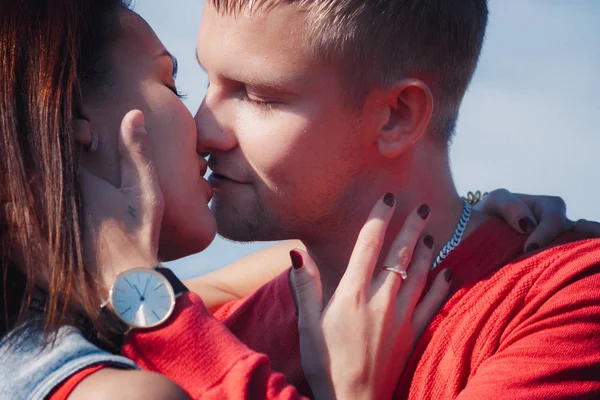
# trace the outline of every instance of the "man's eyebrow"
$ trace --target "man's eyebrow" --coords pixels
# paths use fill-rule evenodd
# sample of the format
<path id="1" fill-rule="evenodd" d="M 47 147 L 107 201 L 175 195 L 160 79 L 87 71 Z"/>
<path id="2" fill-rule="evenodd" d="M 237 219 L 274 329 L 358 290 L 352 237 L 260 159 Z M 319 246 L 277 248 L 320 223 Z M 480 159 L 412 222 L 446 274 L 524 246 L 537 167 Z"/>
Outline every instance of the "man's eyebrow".
<path id="1" fill-rule="evenodd" d="M 256 77 L 238 76 L 232 76 L 224 73 L 223 78 L 228 80 L 242 83 L 251 87 L 255 89 L 267 92 L 275 92 L 281 95 L 295 95 L 295 92 L 291 90 L 285 85 L 283 85 L 278 82 L 267 82 L 254 78 Z M 199 52 L 197 47 L 195 53 L 195 57 L 198 64 L 203 71 L 203 72 L 207 74 L 206 70 L 203 66 L 199 57 Z"/>

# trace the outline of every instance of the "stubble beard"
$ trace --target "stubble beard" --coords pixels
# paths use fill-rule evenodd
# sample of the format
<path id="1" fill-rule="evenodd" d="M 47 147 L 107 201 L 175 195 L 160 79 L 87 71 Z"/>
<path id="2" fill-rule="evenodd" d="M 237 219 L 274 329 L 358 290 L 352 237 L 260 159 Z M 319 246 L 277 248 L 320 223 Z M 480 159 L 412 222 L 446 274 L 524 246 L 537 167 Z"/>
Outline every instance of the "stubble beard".
<path id="1" fill-rule="evenodd" d="M 270 241 L 284 240 L 294 238 L 288 230 L 283 229 L 282 225 L 274 213 L 261 203 L 256 201 L 241 207 L 235 204 L 226 204 L 215 198 L 211 204 L 211 209 L 217 221 L 217 230 L 218 234 L 226 239 L 237 242 L 247 242 Z"/>

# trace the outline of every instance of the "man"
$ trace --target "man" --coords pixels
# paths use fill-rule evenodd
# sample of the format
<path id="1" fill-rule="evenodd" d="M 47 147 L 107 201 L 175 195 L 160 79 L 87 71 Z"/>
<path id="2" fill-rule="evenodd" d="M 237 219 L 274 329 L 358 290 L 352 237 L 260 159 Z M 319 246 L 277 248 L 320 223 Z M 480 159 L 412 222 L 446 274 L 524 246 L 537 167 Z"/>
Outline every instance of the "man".
<path id="1" fill-rule="evenodd" d="M 211 182 L 216 190 L 213 205 L 221 235 L 237 241 L 301 239 L 319 266 L 326 301 L 331 297 L 345 269 L 358 232 L 377 196 L 392 191 L 399 201 L 389 237 L 394 237 L 410 209 L 421 203 L 423 216 L 430 213 L 427 233 L 435 238 L 435 250 L 443 267 L 454 269 L 453 295 L 424 334 L 396 392 L 397 398 L 485 398 L 501 394 L 506 398 L 573 398 L 600 395 L 600 295 L 600 241 L 575 242 L 579 237 L 562 235 L 555 248 L 522 255 L 523 237 L 496 221 L 474 211 L 471 215 L 456 192 L 449 167 L 448 150 L 460 104 L 475 69 L 482 46 L 487 20 L 487 1 L 408 0 L 398 1 L 340 0 L 325 1 L 207 0 L 198 38 L 198 60 L 207 73 L 211 84 L 196 118 L 199 131 L 199 152 L 210 152 Z M 274 368 L 282 371 L 299 390 L 309 392 L 300 368 L 296 315 L 286 273 L 243 302 L 222 307 L 216 315 L 251 348 L 269 354 Z M 464 231 L 463 244 L 455 249 L 450 239 Z"/>

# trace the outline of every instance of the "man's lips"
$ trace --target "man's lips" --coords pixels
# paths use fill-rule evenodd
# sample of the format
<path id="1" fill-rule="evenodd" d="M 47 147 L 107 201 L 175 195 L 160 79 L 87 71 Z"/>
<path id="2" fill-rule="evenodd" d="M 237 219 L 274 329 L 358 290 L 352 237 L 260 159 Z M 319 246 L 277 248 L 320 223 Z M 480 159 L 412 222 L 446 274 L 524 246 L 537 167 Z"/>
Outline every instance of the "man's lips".
<path id="1" fill-rule="evenodd" d="M 209 183 L 213 186 L 217 185 L 222 182 L 226 182 L 240 184 L 247 184 L 247 182 L 243 182 L 232 178 L 228 176 L 213 171 L 210 175 L 208 179 Z"/>

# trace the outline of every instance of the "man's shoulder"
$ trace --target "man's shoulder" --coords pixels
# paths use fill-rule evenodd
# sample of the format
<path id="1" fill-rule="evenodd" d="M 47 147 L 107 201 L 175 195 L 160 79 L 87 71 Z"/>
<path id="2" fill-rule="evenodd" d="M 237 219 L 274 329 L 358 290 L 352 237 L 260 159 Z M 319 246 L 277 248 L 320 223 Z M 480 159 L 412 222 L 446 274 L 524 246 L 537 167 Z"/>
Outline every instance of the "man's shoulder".
<path id="1" fill-rule="evenodd" d="M 562 235 L 550 246 L 531 254 L 513 261 L 514 264 L 526 266 L 531 266 L 532 269 L 541 273 L 548 269 L 554 270 L 558 269 L 563 270 L 567 274 L 576 274 L 584 270 L 594 269 L 600 265 L 600 239 L 586 239 L 582 240 L 574 235 Z"/>
<path id="2" fill-rule="evenodd" d="M 514 285 L 513 290 L 517 290 L 516 282 L 520 282 L 523 288 L 536 288 L 544 287 L 549 290 L 559 291 L 563 287 L 582 280 L 600 280 L 600 239 L 581 240 L 576 235 L 568 234 L 560 237 L 551 245 L 534 253 L 516 256 L 487 277 L 497 285 Z"/>
<path id="3" fill-rule="evenodd" d="M 544 285 L 557 291 L 565 287 L 576 284 L 584 288 L 581 282 L 596 282 L 600 288 L 600 239 L 566 241 L 562 244 L 558 244 L 540 251 L 515 263 L 512 269 L 522 268 L 529 272 L 530 278 L 534 279 L 538 287 Z"/>
<path id="4" fill-rule="evenodd" d="M 512 281 L 521 277 L 530 280 L 543 273 L 554 268 L 561 269 L 563 273 L 569 271 L 575 271 L 591 268 L 600 261 L 600 239 L 588 240 L 578 235 L 567 233 L 561 235 L 549 245 L 533 253 L 524 254 L 523 249 L 527 236 L 522 235 L 515 231 L 502 221 L 497 219 L 490 219 L 452 253 L 444 263 L 443 267 L 455 269 L 455 289 L 469 287 L 483 281 L 491 281 L 497 284 L 503 283 L 495 281 Z"/>
<path id="5" fill-rule="evenodd" d="M 184 400 L 189 398 L 185 391 L 172 381 L 163 375 L 148 371 L 128 371 L 110 368 L 104 368 L 92 374 L 78 383 L 68 397 L 69 400 L 108 400 L 118 398 L 126 398 L 131 400 L 140 399 L 155 399 Z"/>
<path id="6" fill-rule="evenodd" d="M 553 246 L 532 254 L 515 256 L 519 251 L 516 245 L 507 256 L 508 260 L 494 266 L 475 279 L 465 279 L 459 283 L 451 296 L 422 336 L 404 376 L 404 383 L 412 395 L 403 397 L 427 398 L 438 390 L 444 391 L 449 387 L 459 388 L 466 398 L 482 398 L 493 390 L 515 395 L 534 390 L 542 390 L 541 382 L 554 382 L 574 398 L 579 393 L 588 394 L 600 390 L 596 383 L 600 361 L 598 327 L 600 315 L 600 240 L 579 240 L 571 235 L 565 235 Z M 478 274 L 478 264 L 472 263 L 470 278 Z M 513 367 L 527 364 L 527 370 Z M 443 388 L 437 382 L 445 382 Z"/>
<path id="7" fill-rule="evenodd" d="M 587 239 L 580 236 L 568 233 L 560 236 L 552 244 L 552 245 L 540 251 L 540 255 L 541 255 L 548 259 L 558 256 L 562 256 L 563 257 L 558 259 L 564 262 L 564 258 L 570 258 L 574 257 L 581 260 L 581 263 L 597 263 L 600 256 L 600 239 Z"/>
<path id="8" fill-rule="evenodd" d="M 600 239 L 583 240 L 573 235 L 562 235 L 553 245 L 530 254 L 523 256 L 520 243 L 506 250 L 506 255 L 493 257 L 485 259 L 486 265 L 471 263 L 470 267 L 459 269 L 455 279 L 452 295 L 444 308 L 451 310 L 450 319 L 460 319 L 464 312 L 471 309 L 466 315 L 472 316 L 472 310 L 477 310 L 488 318 L 494 314 L 498 323 L 509 323 L 511 319 L 504 318 L 508 315 L 513 317 L 518 313 L 525 315 L 537 314 L 536 310 L 544 304 L 559 303 L 565 300 L 570 302 L 600 299 L 596 292 L 600 285 Z"/>
<path id="9" fill-rule="evenodd" d="M 572 235 L 565 235 L 552 245 L 534 253 L 515 257 L 501 266 L 475 279 L 465 279 L 455 292 L 457 304 L 465 304 L 478 309 L 488 309 L 489 313 L 500 311 L 511 315 L 521 312 L 525 315 L 535 314 L 538 307 L 547 304 L 559 303 L 565 300 L 571 303 L 598 299 L 597 290 L 600 286 L 600 239 L 578 240 Z"/>

